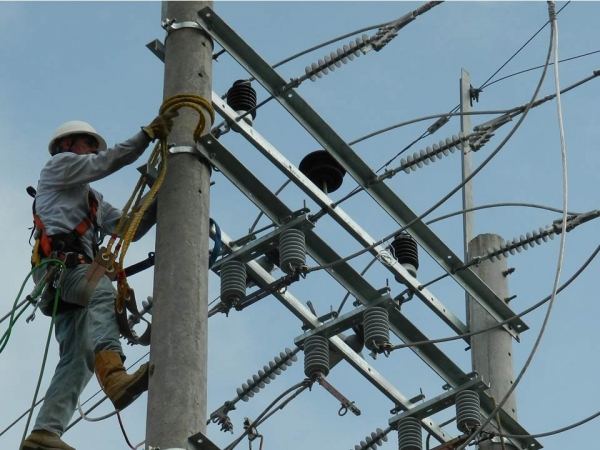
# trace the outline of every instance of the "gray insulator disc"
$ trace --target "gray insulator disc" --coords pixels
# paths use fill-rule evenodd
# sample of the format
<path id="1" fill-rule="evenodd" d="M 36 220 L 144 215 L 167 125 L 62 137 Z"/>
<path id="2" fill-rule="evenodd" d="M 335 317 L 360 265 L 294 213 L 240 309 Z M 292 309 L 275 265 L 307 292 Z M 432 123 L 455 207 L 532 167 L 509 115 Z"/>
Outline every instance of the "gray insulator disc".
<path id="1" fill-rule="evenodd" d="M 534 248 L 537 245 L 541 245 L 542 241 L 539 237 L 539 236 L 534 235 L 535 231 L 533 233 L 531 232 L 527 232 L 525 236 L 527 241 L 530 248 Z"/>
<path id="2" fill-rule="evenodd" d="M 398 442 L 399 450 L 422 450 L 422 437 L 421 424 L 419 420 L 413 417 L 409 417 L 399 422 L 398 431 Z"/>
<path id="3" fill-rule="evenodd" d="M 458 393 L 456 397 L 456 405 L 457 427 L 463 433 L 478 427 L 481 425 L 481 419 L 479 395 L 476 391 L 465 390 Z"/>
<path id="4" fill-rule="evenodd" d="M 221 301 L 230 307 L 234 302 L 245 298 L 246 294 L 246 268 L 245 264 L 237 261 L 229 261 L 224 264 L 220 272 L 221 282 Z"/>
<path id="5" fill-rule="evenodd" d="M 306 265 L 306 250 L 305 237 L 302 231 L 294 229 L 289 229 L 282 232 L 280 236 L 279 253 L 280 251 L 280 268 L 286 273 L 291 273 L 296 269 Z"/>
<path id="6" fill-rule="evenodd" d="M 327 376 L 329 372 L 329 347 L 328 338 L 316 335 L 306 339 L 304 347 L 305 358 L 304 361 L 304 372 L 307 377 L 312 378 L 320 373 L 324 376 Z"/>
<path id="7" fill-rule="evenodd" d="M 289 358 L 292 362 L 296 362 L 298 359 L 296 355 L 297 354 L 294 354 L 292 350 L 288 348 L 285 348 L 285 352 L 288 356 Z"/>
<path id="8" fill-rule="evenodd" d="M 389 319 L 388 312 L 385 308 L 376 306 L 366 309 L 363 315 L 364 336 L 365 346 L 370 350 L 376 350 L 377 346 L 384 344 L 389 343 Z"/>
<path id="9" fill-rule="evenodd" d="M 343 47 L 342 47 L 344 52 L 347 56 L 350 61 L 352 61 L 354 60 L 354 56 L 352 52 L 350 52 L 350 47 L 347 45 L 343 45 Z"/>
<path id="10" fill-rule="evenodd" d="M 403 168 L 404 172 L 408 174 L 409 172 L 410 174 L 410 168 L 407 164 L 407 160 L 404 158 L 402 158 L 401 161 L 401 166 L 405 167 Z"/>
<path id="11" fill-rule="evenodd" d="M 425 151 L 429 158 L 429 159 L 432 163 L 437 161 L 436 156 L 433 152 L 432 148 L 427 146 Z"/>

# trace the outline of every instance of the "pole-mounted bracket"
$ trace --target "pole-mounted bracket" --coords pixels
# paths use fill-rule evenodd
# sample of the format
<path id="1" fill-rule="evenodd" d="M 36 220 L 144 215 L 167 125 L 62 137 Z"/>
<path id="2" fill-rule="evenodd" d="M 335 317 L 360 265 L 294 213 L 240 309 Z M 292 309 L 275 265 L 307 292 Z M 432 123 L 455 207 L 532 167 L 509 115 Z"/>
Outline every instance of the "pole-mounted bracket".
<path id="1" fill-rule="evenodd" d="M 303 209 L 299 215 L 281 224 L 278 228 L 262 237 L 236 250 L 232 253 L 216 261 L 211 268 L 212 272 L 219 273 L 223 265 L 229 261 L 233 260 L 246 263 L 276 247 L 281 233 L 286 230 L 291 228 L 299 230 L 309 230 L 313 228 L 314 224 L 308 220 L 307 211 Z"/>
<path id="2" fill-rule="evenodd" d="M 221 450 L 217 446 L 208 439 L 202 432 L 198 432 L 188 438 L 188 440 L 196 450 Z"/>
<path id="3" fill-rule="evenodd" d="M 211 51 L 214 50 L 214 43 L 212 37 L 197 22 L 193 21 L 185 21 L 179 22 L 175 19 L 171 19 L 165 18 L 165 20 L 161 22 L 161 27 L 168 33 L 165 39 L 165 43 L 171 32 L 182 29 L 187 28 L 191 28 L 196 30 L 203 34 L 206 39 L 211 43 Z"/>
<path id="4" fill-rule="evenodd" d="M 188 442 L 193 446 L 194 450 L 221 450 L 213 443 L 202 433 L 198 432 L 188 438 Z M 163 450 L 187 450 L 182 448 L 174 448 L 173 447 L 162 449 Z M 157 447 L 149 446 L 147 450 L 161 450 L 161 448 Z"/>
<path id="5" fill-rule="evenodd" d="M 198 156 L 202 156 L 198 149 L 194 146 L 175 146 L 169 148 L 169 153 L 173 154 L 182 153 L 188 153 L 193 154 Z"/>
<path id="6" fill-rule="evenodd" d="M 400 421 L 408 417 L 413 417 L 419 420 L 422 420 L 439 412 L 455 404 L 457 393 L 466 390 L 472 390 L 477 392 L 481 392 L 489 388 L 489 385 L 484 382 L 479 375 L 473 374 L 473 378 L 462 385 L 428 401 L 407 410 L 389 419 L 389 425 L 395 429 Z"/>
<path id="7" fill-rule="evenodd" d="M 164 64 L 165 60 L 165 46 L 160 40 L 156 39 L 145 45 L 158 59 L 160 59 Z"/>
<path id="8" fill-rule="evenodd" d="M 329 338 L 349 329 L 354 326 L 362 323 L 365 310 L 374 306 L 381 306 L 387 309 L 393 308 L 395 305 L 388 292 L 384 291 L 379 299 L 374 300 L 369 306 L 361 305 L 354 310 L 317 327 L 295 338 L 294 343 L 299 347 L 303 347 L 306 340 L 311 336 L 318 335 Z"/>

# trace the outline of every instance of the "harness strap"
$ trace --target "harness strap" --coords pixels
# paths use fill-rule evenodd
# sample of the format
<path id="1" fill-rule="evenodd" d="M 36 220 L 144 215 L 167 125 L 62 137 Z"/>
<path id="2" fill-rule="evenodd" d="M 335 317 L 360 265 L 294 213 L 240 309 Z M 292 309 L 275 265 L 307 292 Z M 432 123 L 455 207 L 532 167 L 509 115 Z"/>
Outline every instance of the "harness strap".
<path id="1" fill-rule="evenodd" d="M 34 199 L 32 210 L 34 222 L 34 234 L 37 230 L 36 242 L 34 245 L 31 262 L 33 266 L 37 266 L 43 257 L 48 257 L 52 251 L 62 251 L 67 252 L 71 251 L 82 252 L 83 250 L 79 244 L 75 249 L 73 246 L 78 244 L 81 237 L 86 233 L 89 228 L 97 228 L 97 223 L 98 201 L 90 189 L 88 193 L 88 203 L 89 209 L 85 218 L 69 233 L 61 233 L 49 236 L 41 219 L 36 212 L 35 204 L 36 200 Z M 97 250 L 94 247 L 93 251 Z"/>
<path id="2" fill-rule="evenodd" d="M 86 306 L 88 305 L 93 292 L 101 278 L 105 275 L 112 281 L 114 280 L 117 272 L 114 263 L 117 256 L 108 252 L 104 246 L 97 254 L 94 260 L 90 265 L 83 279 L 84 283 L 80 286 L 78 293 L 78 300 Z"/>

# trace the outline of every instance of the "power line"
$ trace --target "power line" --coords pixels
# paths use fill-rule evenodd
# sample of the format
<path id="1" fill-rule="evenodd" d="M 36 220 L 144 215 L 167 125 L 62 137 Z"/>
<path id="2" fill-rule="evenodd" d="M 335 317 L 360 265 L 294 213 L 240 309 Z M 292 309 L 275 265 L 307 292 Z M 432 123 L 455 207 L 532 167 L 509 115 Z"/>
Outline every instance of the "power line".
<path id="1" fill-rule="evenodd" d="M 503 202 L 499 203 L 487 204 L 450 213 L 436 218 L 426 222 L 426 225 L 430 225 L 439 221 L 459 215 L 468 212 L 486 209 L 501 207 L 524 207 L 540 209 L 546 210 L 559 213 L 563 213 L 563 210 L 556 208 L 548 206 L 537 204 L 532 203 L 512 202 Z M 567 212 L 567 214 L 572 215 L 578 215 L 582 213 L 574 212 Z"/>
<path id="2" fill-rule="evenodd" d="M 550 22 L 549 19 L 545 24 L 526 41 L 506 62 L 502 64 L 500 68 L 498 69 L 482 84 L 479 89 L 482 89 L 494 83 L 486 84 L 497 74 L 515 57 L 544 29 Z M 557 15 L 572 2 L 568 1 L 557 13 Z"/>
<path id="3" fill-rule="evenodd" d="M 489 81 L 498 73 L 526 46 L 547 26 L 549 22 L 546 22 L 540 29 L 517 50 L 502 66 L 493 73 L 479 89 L 483 89 L 488 81 Z M 389 164 L 395 159 L 402 154 L 410 149 L 413 145 L 417 143 L 432 133 L 425 131 L 423 134 L 412 142 L 387 163 L 383 166 L 385 167 Z M 460 105 L 456 105 L 450 112 L 450 114 L 455 112 L 459 110 Z M 558 12 L 559 14 L 570 2 L 569 0 Z"/>
<path id="4" fill-rule="evenodd" d="M 346 262 L 368 251 L 407 229 L 424 218 L 444 203 L 473 178 L 493 159 L 515 133 L 529 113 L 538 95 L 544 80 L 550 60 L 552 47 L 552 40 L 551 38 L 545 67 L 539 81 L 534 93 L 530 101 L 525 108 L 519 120 L 495 150 L 468 176 L 445 196 L 439 201 L 423 213 L 398 230 L 382 239 L 345 258 L 324 265 L 316 266 L 310 268 L 305 272 L 307 273 L 332 267 L 339 263 Z"/>
<path id="5" fill-rule="evenodd" d="M 559 434 L 570 430 L 580 426 L 600 416 L 600 411 L 595 413 L 580 421 L 575 423 L 556 430 L 551 431 L 547 432 L 529 435 L 514 435 L 499 433 L 494 434 L 501 437 L 510 438 L 538 438 L 550 436 Z"/>
<path id="6" fill-rule="evenodd" d="M 551 299 L 551 295 L 549 295 L 530 307 L 506 320 L 496 323 L 491 327 L 467 333 L 454 336 L 429 340 L 423 341 L 413 342 L 409 344 L 402 344 L 393 347 L 392 350 L 430 344 L 434 344 L 452 341 L 462 339 L 491 331 L 509 323 L 532 312 L 546 303 Z M 558 288 L 557 293 L 561 292 L 569 286 L 589 265 L 600 252 L 600 244 L 598 246 L 580 268 L 562 285 Z"/>
<path id="7" fill-rule="evenodd" d="M 524 365 L 516 378 L 509 388 L 504 397 L 499 402 L 492 412 L 483 422 L 466 440 L 457 450 L 464 450 L 469 443 L 490 423 L 492 419 L 502 408 L 514 391 L 527 371 L 535 355 L 543 337 L 552 312 L 558 289 L 562 266 L 567 233 L 562 233 L 556 273 L 553 285 L 553 288 L 547 311 L 538 336 L 528 357 Z M 551 25 L 551 40 L 550 51 L 554 45 L 555 62 L 554 73 L 557 95 L 557 104 L 559 121 L 561 148 L 561 157 L 563 177 L 563 214 L 562 223 L 563 229 L 566 229 L 568 202 L 568 184 L 567 171 L 566 148 L 562 123 L 562 113 L 560 101 L 560 92 L 558 70 L 558 31 L 554 1 L 548 1 L 548 6 Z M 547 70 L 548 62 L 547 60 L 545 70 Z"/>
<path id="8" fill-rule="evenodd" d="M 44 401 L 45 398 L 41 398 L 31 407 L 24 412 L 14 421 L 6 428 L 0 433 L 0 437 L 8 431 L 22 419 L 26 415 L 34 408 Z M 147 353 L 131 364 L 127 369 L 128 370 L 130 369 L 146 357 L 149 356 L 150 352 Z M 82 406 L 86 404 L 103 391 L 101 389 L 97 391 L 85 401 L 81 404 Z M 80 417 L 70 424 L 65 431 L 71 428 L 77 423 L 83 419 Z M 97 405 L 96 405 L 85 413 L 91 412 Z M 108 398 L 106 396 L 100 401 L 102 402 Z"/>
<path id="9" fill-rule="evenodd" d="M 488 87 L 494 84 L 512 77 L 538 69 L 543 67 L 543 65 L 537 66 L 508 75 L 504 77 L 498 79 L 493 82 L 488 84 Z M 573 60 L 588 56 L 595 54 L 600 53 L 600 49 L 595 51 L 589 52 L 572 57 L 563 59 L 558 62 L 560 63 L 567 62 Z M 552 62 L 551 65 L 555 65 Z"/>
<path id="10" fill-rule="evenodd" d="M 251 423 L 248 426 L 242 434 L 234 441 L 228 446 L 223 450 L 233 450 L 250 431 L 254 427 L 258 424 L 269 411 L 283 398 L 291 392 L 295 390 L 306 389 L 308 381 L 305 379 L 289 388 L 279 395 L 275 400 L 271 402 L 263 412 Z"/>

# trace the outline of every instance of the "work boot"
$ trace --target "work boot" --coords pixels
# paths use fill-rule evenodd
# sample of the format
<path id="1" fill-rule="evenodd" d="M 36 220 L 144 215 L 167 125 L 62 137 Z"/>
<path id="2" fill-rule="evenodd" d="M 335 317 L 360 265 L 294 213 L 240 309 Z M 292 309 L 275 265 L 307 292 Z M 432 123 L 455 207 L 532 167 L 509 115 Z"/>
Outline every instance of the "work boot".
<path id="1" fill-rule="evenodd" d="M 19 450 L 76 450 L 62 441 L 59 436 L 46 430 L 34 430 L 23 442 Z"/>
<path id="2" fill-rule="evenodd" d="M 99 352 L 96 356 L 94 369 L 100 385 L 117 410 L 122 410 L 128 406 L 142 393 L 148 389 L 148 363 L 144 364 L 133 374 L 127 374 L 119 353 L 114 351 L 105 350 Z"/>

